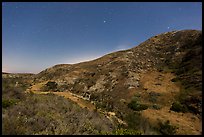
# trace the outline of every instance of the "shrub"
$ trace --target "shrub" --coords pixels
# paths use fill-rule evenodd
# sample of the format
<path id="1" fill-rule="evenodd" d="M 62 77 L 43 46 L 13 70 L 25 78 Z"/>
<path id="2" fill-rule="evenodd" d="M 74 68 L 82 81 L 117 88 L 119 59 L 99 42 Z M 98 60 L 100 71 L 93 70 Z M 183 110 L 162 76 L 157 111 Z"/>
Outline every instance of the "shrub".
<path id="1" fill-rule="evenodd" d="M 125 126 L 121 127 L 117 127 L 120 128 L 124 128 L 131 129 L 139 131 L 142 131 L 142 133 L 147 134 L 149 134 L 149 131 L 153 129 L 152 128 L 147 118 L 143 117 L 141 113 L 136 111 L 133 111 L 127 114 L 125 114 L 124 119 L 125 122 L 127 123 L 128 127 Z"/>
<path id="2" fill-rule="evenodd" d="M 152 108 L 157 110 L 161 109 L 161 106 L 154 104 L 152 107 Z"/>
<path id="3" fill-rule="evenodd" d="M 103 109 L 107 111 L 112 111 L 113 109 L 113 102 L 111 101 L 104 101 L 102 102 L 96 102 L 95 107 L 96 105 L 96 109 L 100 109 L 99 108 Z"/>
<path id="4" fill-rule="evenodd" d="M 93 112 L 86 110 L 88 109 L 83 109 L 76 104 L 69 100 L 55 95 L 51 96 L 52 95 L 39 95 L 35 94 L 32 96 L 30 96 L 29 97 L 29 93 L 27 98 L 16 105 L 15 105 L 7 110 L 3 111 L 2 124 L 2 134 L 16 135 L 23 135 L 38 134 L 45 135 L 60 134 L 65 135 L 70 134 L 68 135 L 75 134 L 96 134 L 100 131 L 105 132 L 110 132 L 116 128 L 116 125 L 103 115 L 102 115 L 97 112 Z"/>
<path id="5" fill-rule="evenodd" d="M 142 132 L 138 130 L 130 129 L 118 128 L 118 129 L 111 131 L 113 132 L 107 132 L 101 131 L 100 130 L 99 135 L 141 135 L 142 133 Z"/>
<path id="6" fill-rule="evenodd" d="M 97 95 L 98 94 L 92 93 L 90 97 L 90 100 L 93 101 L 97 101 L 99 98 L 99 96 Z"/>
<path id="7" fill-rule="evenodd" d="M 12 96 L 17 99 L 24 99 L 25 97 L 24 90 L 21 88 L 14 88 L 12 92 Z"/>
<path id="8" fill-rule="evenodd" d="M 155 103 L 157 100 L 158 96 L 160 96 L 160 93 L 152 92 L 150 92 L 149 95 L 149 101 L 153 103 Z"/>
<path id="9" fill-rule="evenodd" d="M 56 82 L 52 82 L 51 81 L 47 82 L 44 88 L 45 91 L 53 90 L 56 91 L 57 87 L 57 83 Z"/>
<path id="10" fill-rule="evenodd" d="M 62 86 L 58 86 L 59 91 L 62 92 L 69 89 L 69 86 L 67 85 L 60 85 Z"/>
<path id="11" fill-rule="evenodd" d="M 2 107 L 5 108 L 9 107 L 17 103 L 17 101 L 15 100 L 9 100 L 5 99 L 5 101 L 3 98 L 2 103 Z"/>
<path id="12" fill-rule="evenodd" d="M 141 131 L 137 130 L 129 129 L 125 129 L 121 128 L 121 129 L 114 130 L 112 133 L 112 135 L 141 135 L 142 134 Z"/>
<path id="13" fill-rule="evenodd" d="M 173 103 L 170 109 L 171 110 L 177 112 L 187 112 L 187 110 L 186 106 L 183 105 L 179 102 L 177 101 Z"/>
<path id="14" fill-rule="evenodd" d="M 159 132 L 163 135 L 172 135 L 176 134 L 176 131 L 177 127 L 172 125 L 171 125 L 169 120 L 167 120 L 167 121 L 163 123 L 161 122 L 157 123 L 159 124 Z"/>
<path id="15" fill-rule="evenodd" d="M 174 78 L 170 81 L 175 82 L 179 81 L 179 79 L 178 78 Z"/>
<path id="16" fill-rule="evenodd" d="M 200 97 L 193 96 L 191 96 L 187 98 L 182 101 L 180 101 L 183 106 L 185 107 L 188 112 L 195 114 L 200 114 L 202 111 L 202 99 L 198 98 Z"/>
<path id="17" fill-rule="evenodd" d="M 105 106 L 100 102 L 95 102 L 95 105 L 96 109 L 103 108 L 105 108 Z"/>
<path id="18" fill-rule="evenodd" d="M 128 124 L 128 128 L 133 129 L 139 129 L 139 126 L 141 122 L 142 117 L 140 113 L 136 112 L 130 112 L 132 113 L 128 113 L 124 118 L 124 119 L 127 123 Z"/>
<path id="19" fill-rule="evenodd" d="M 139 111 L 144 110 L 148 108 L 148 106 L 144 104 L 139 104 L 136 100 L 132 100 L 128 105 L 128 107 L 136 111 Z"/>

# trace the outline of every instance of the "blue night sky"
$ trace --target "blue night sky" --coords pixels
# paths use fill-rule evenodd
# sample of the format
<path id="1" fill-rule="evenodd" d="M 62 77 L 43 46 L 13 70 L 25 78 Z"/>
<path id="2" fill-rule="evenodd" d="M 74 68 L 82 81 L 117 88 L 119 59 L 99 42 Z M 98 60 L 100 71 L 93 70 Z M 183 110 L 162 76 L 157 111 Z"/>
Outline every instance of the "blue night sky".
<path id="1" fill-rule="evenodd" d="M 161 2 L 156 2 L 152 3 L 148 2 L 143 3 L 135 2 L 89 2 L 82 3 L 76 2 L 22 2 L 3 2 L 2 7 L 2 71 L 17 73 L 28 72 L 37 73 L 49 67 L 59 64 L 71 64 L 94 59 L 115 51 L 127 49 L 134 47 L 143 42 L 152 36 L 165 32 L 175 30 L 191 29 L 202 30 L 202 2 L 183 2 L 179 3 Z"/>

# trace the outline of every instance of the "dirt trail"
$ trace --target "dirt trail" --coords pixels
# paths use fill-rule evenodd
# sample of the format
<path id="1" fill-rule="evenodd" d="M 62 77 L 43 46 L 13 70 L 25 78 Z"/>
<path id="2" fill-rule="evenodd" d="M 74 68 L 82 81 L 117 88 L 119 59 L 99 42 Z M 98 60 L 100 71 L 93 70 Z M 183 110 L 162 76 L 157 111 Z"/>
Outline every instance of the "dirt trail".
<path id="1" fill-rule="evenodd" d="M 95 109 L 95 106 L 89 102 L 80 98 L 74 96 L 69 92 L 54 92 L 54 94 L 61 96 L 62 96 L 71 100 L 77 103 L 77 104 L 83 108 L 87 108 L 92 111 Z"/>
<path id="2" fill-rule="evenodd" d="M 89 109 L 89 110 L 93 111 L 95 108 L 95 106 L 89 102 L 80 98 L 74 96 L 69 92 L 44 92 L 36 91 L 32 91 L 33 93 L 38 94 L 47 94 L 51 93 L 59 96 L 63 96 L 63 97 L 71 100 L 79 105 L 80 107 Z"/>
<path id="3" fill-rule="evenodd" d="M 62 97 L 67 98 L 73 101 L 79 105 L 80 107 L 89 109 L 89 110 L 93 111 L 95 108 L 95 106 L 88 101 L 84 100 L 81 98 L 74 96 L 74 94 L 70 92 L 66 91 L 67 92 L 42 92 L 41 89 L 42 86 L 48 82 L 46 80 L 45 82 L 39 83 L 32 86 L 28 89 L 27 90 L 26 92 L 30 92 L 31 91 L 36 94 L 46 94 L 50 93 L 60 96 L 64 96 Z"/>
<path id="4" fill-rule="evenodd" d="M 65 92 L 43 92 L 40 90 L 43 85 L 44 84 L 47 82 L 42 82 L 44 83 L 40 83 L 32 86 L 25 92 L 29 93 L 31 91 L 36 94 L 47 94 L 51 93 L 59 96 L 63 96 L 63 97 L 71 100 L 76 103 L 81 107 L 83 108 L 87 108 L 88 110 L 93 111 L 95 109 L 95 105 L 86 100 L 85 100 L 81 97 L 80 96 L 67 91 Z M 108 112 L 101 110 L 96 110 L 103 114 L 107 116 L 106 117 L 110 120 L 113 121 L 113 119 L 116 119 L 120 124 L 124 124 L 127 125 L 127 123 L 123 121 L 117 117 L 116 117 L 114 112 Z"/>
<path id="5" fill-rule="evenodd" d="M 87 108 L 88 110 L 93 111 L 95 109 L 95 105 L 92 104 L 88 101 L 82 99 L 73 95 L 73 93 L 69 92 L 41 92 L 33 91 L 33 93 L 38 94 L 45 94 L 52 93 L 56 95 L 63 96 L 65 98 L 67 98 L 73 101 L 79 105 L 79 106 L 83 108 Z M 127 123 L 123 121 L 117 117 L 116 117 L 114 112 L 108 112 L 100 110 L 96 110 L 103 114 L 110 120 L 113 122 L 113 119 L 115 119 L 121 124 L 127 125 Z"/>

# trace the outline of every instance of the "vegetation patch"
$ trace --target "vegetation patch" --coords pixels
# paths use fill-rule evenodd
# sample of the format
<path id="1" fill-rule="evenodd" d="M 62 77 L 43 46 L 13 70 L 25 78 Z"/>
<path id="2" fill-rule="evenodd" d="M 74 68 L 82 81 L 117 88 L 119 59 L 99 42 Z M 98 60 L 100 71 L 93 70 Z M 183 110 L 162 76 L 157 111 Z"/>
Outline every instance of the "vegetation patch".
<path id="1" fill-rule="evenodd" d="M 141 135 L 142 134 L 141 131 L 137 130 L 129 129 L 125 129 L 121 128 L 121 129 L 114 130 L 112 133 L 112 135 Z"/>
<path id="2" fill-rule="evenodd" d="M 149 95 L 149 101 L 153 103 L 157 102 L 157 100 L 158 96 L 162 96 L 160 95 L 162 94 L 154 92 L 150 92 Z"/>
<path id="3" fill-rule="evenodd" d="M 57 88 L 58 84 L 56 82 L 50 81 L 48 82 L 44 85 L 44 86 L 42 90 L 45 91 L 51 91 L 49 90 L 53 91 L 57 91 Z"/>
<path id="4" fill-rule="evenodd" d="M 177 127 L 172 125 L 171 125 L 169 120 L 165 121 L 164 123 L 160 122 L 158 123 L 159 127 L 158 129 L 161 134 L 164 135 L 175 135 L 176 133 L 176 131 Z"/>
<path id="5" fill-rule="evenodd" d="M 194 114 L 198 114 L 201 115 L 202 113 L 202 97 L 201 97 L 197 95 L 202 93 L 198 93 L 200 92 L 195 90 L 197 89 L 192 88 L 184 89 L 186 88 L 182 87 L 180 94 L 179 94 L 176 102 L 172 104 L 172 106 L 171 110 L 178 112 L 184 112 L 182 113 L 189 112 Z"/>
<path id="6" fill-rule="evenodd" d="M 103 109 L 107 111 L 112 111 L 113 109 L 113 101 L 109 100 L 106 100 L 102 102 L 96 102 L 95 107 L 96 105 L 96 109 L 100 109 L 99 108 Z"/>
<path id="7" fill-rule="evenodd" d="M 139 101 L 133 100 L 128 104 L 128 107 L 135 111 L 140 111 L 145 110 L 149 107 L 145 104 L 141 104 L 137 102 Z"/>
<path id="8" fill-rule="evenodd" d="M 153 104 L 152 108 L 158 110 L 162 109 L 161 108 L 161 106 L 156 104 Z"/>
<path id="9" fill-rule="evenodd" d="M 175 82 L 179 81 L 179 78 L 174 78 L 170 81 Z"/>
<path id="10" fill-rule="evenodd" d="M 77 105 L 67 99 L 58 96 L 44 95 L 38 95 L 34 94 L 34 95 L 27 94 L 26 99 L 17 104 L 12 107 L 10 107 L 3 112 L 2 125 L 2 135 L 34 135 L 38 134 L 43 135 L 51 135 L 62 134 L 66 135 L 77 134 L 90 134 L 94 135 L 100 131 L 105 132 L 112 132 L 116 126 L 108 119 L 103 115 L 101 115 L 96 112 L 92 112 L 81 108 Z"/>
<path id="11" fill-rule="evenodd" d="M 177 112 L 186 112 L 189 110 L 186 108 L 187 107 L 183 105 L 179 102 L 177 101 L 173 103 L 170 109 L 171 110 Z"/>
<path id="12" fill-rule="evenodd" d="M 134 111 L 131 112 L 128 112 L 128 114 L 125 114 L 124 119 L 128 125 L 127 127 L 123 126 L 119 127 L 119 129 L 122 128 L 126 129 L 130 129 L 132 132 L 132 130 L 139 131 L 143 134 L 152 134 L 152 131 L 155 132 L 157 131 L 153 128 L 155 127 L 152 127 L 147 118 L 142 116 L 140 112 Z"/>
<path id="13" fill-rule="evenodd" d="M 11 100 L 5 99 L 3 99 L 2 102 L 2 106 L 3 108 L 7 108 L 17 103 L 17 100 L 9 99 Z"/>

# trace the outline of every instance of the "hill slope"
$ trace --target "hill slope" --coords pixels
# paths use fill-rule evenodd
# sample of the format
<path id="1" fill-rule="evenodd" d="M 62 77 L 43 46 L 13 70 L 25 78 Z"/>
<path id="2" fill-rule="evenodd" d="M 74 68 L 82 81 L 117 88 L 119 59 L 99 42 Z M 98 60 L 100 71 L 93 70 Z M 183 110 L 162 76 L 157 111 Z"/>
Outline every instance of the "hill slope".
<path id="1" fill-rule="evenodd" d="M 161 128 L 158 123 L 158 119 L 163 122 L 169 120 L 171 124 L 180 127 L 176 130 L 176 134 L 201 134 L 202 128 L 201 124 L 202 102 L 202 32 L 195 30 L 183 30 L 181 31 L 174 31 L 161 34 L 154 36 L 137 46 L 133 48 L 108 54 L 95 60 L 71 65 L 67 64 L 60 64 L 47 69 L 33 76 L 34 77 L 28 90 L 39 92 L 47 91 L 68 92 L 76 95 L 86 100 L 95 105 L 97 109 L 116 113 L 117 117 L 127 122 L 130 129 L 138 129 L 142 130 L 144 134 L 155 134 L 150 130 L 153 127 Z M 143 120 L 135 121 L 138 115 L 142 116 Z M 166 134 L 164 132 L 159 130 L 162 134 Z"/>
<path id="2" fill-rule="evenodd" d="M 189 94 L 192 96 L 196 95 L 201 94 L 202 78 L 201 80 L 202 72 L 202 44 L 201 46 L 202 38 L 202 32 L 194 30 L 185 30 L 183 31 L 177 31 L 169 32 L 155 36 L 151 38 L 139 45 L 131 49 L 112 53 L 104 56 L 98 59 L 88 62 L 81 63 L 72 65 L 57 65 L 51 68 L 46 69 L 35 76 L 36 80 L 36 83 L 51 80 L 55 81 L 59 86 L 59 90 L 66 91 L 66 90 L 81 95 L 85 92 L 92 94 L 90 95 L 100 94 L 101 97 L 103 93 L 105 94 L 109 94 L 111 98 L 119 99 L 128 95 L 127 90 L 133 88 L 137 89 L 142 87 L 140 78 L 142 72 L 146 73 L 150 71 L 162 72 L 168 71 L 175 75 L 176 79 L 173 80 L 180 81 L 184 88 L 185 89 L 190 89 L 193 91 Z M 109 98 L 106 99 L 110 100 Z"/>

